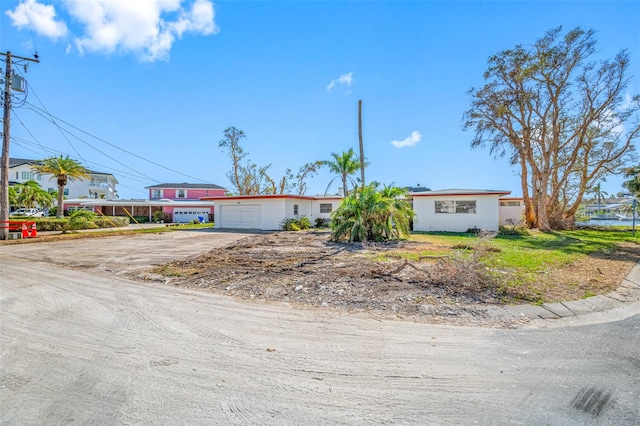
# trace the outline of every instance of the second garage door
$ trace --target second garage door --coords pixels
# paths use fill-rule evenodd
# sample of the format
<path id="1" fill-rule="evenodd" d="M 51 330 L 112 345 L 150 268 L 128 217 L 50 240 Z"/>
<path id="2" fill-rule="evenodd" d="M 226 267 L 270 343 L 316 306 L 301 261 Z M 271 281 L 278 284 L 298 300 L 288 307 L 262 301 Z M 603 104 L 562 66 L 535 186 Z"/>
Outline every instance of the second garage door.
<path id="1" fill-rule="evenodd" d="M 261 205 L 233 205 L 231 206 L 221 206 L 220 217 L 221 220 L 219 224 L 221 228 L 258 229 L 260 229 L 260 219 Z"/>

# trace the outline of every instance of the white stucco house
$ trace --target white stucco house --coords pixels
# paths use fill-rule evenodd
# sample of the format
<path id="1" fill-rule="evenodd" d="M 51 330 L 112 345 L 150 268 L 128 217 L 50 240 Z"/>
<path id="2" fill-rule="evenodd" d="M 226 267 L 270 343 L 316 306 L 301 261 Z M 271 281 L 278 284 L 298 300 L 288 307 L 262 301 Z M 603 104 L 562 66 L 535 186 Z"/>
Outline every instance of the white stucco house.
<path id="1" fill-rule="evenodd" d="M 446 189 L 422 192 L 411 193 L 413 201 L 414 217 L 413 227 L 414 231 L 434 231 L 465 232 L 469 229 L 479 229 L 493 231 L 498 231 L 499 225 L 500 197 L 510 194 L 510 191 L 502 190 L 467 189 Z"/>
<path id="2" fill-rule="evenodd" d="M 333 211 L 340 205 L 342 197 L 332 195 L 328 196 L 312 196 L 281 194 L 273 195 L 258 195 L 211 197 L 201 197 L 201 201 L 214 201 L 216 207 L 215 228 L 239 229 L 279 230 L 282 219 L 300 216 L 307 216 L 313 224 L 317 218 L 328 219 Z"/>
<path id="3" fill-rule="evenodd" d="M 499 225 L 514 225 L 520 223 L 524 220 L 524 199 L 521 197 L 501 197 L 499 201 Z"/>
<path id="4" fill-rule="evenodd" d="M 446 189 L 430 191 L 410 192 L 414 210 L 413 227 L 414 231 L 436 231 L 465 232 L 471 228 L 494 231 L 498 231 L 503 219 L 521 217 L 520 201 L 517 206 L 512 206 L 518 199 L 505 199 L 508 205 L 501 206 L 501 197 L 509 195 L 511 191 L 503 190 L 465 189 Z M 217 197 L 200 197 L 204 201 L 214 201 L 216 206 L 215 228 L 240 229 L 279 230 L 282 219 L 305 215 L 313 222 L 318 218 L 328 219 L 333 211 L 338 208 L 342 200 L 342 196 L 308 196 L 282 194 L 278 195 L 256 195 Z M 501 212 L 505 207 L 512 210 Z"/>

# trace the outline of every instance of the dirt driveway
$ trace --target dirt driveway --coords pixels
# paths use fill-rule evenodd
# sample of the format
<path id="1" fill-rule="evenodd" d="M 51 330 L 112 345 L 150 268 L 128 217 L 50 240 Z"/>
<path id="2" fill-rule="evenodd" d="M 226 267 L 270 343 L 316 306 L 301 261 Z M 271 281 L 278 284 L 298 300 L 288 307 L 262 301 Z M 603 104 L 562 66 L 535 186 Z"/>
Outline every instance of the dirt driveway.
<path id="1" fill-rule="evenodd" d="M 399 321 L 381 321 L 340 313 L 290 309 L 288 304 L 241 301 L 224 296 L 126 279 L 126 274 L 177 258 L 186 257 L 235 240 L 245 235 L 187 231 L 172 233 L 0 246 L 0 425 L 81 424 L 120 425 L 230 424 L 235 425 L 270 424 L 588 424 L 632 424 L 640 414 L 637 392 L 639 316 L 621 322 L 550 330 L 505 330 L 441 326 Z"/>

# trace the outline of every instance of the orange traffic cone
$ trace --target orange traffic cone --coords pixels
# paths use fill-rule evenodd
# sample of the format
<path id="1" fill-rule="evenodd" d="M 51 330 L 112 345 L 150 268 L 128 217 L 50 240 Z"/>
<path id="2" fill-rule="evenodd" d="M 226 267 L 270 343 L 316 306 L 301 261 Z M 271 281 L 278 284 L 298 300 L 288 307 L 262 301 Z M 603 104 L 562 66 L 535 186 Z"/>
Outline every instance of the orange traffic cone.
<path id="1" fill-rule="evenodd" d="M 31 230 L 30 237 L 33 238 L 37 237 L 37 229 L 35 221 L 31 226 Z"/>
<path id="2" fill-rule="evenodd" d="M 29 231 L 26 225 L 27 224 L 23 222 L 22 225 L 22 230 L 21 228 L 22 234 L 22 238 L 28 238 L 29 236 Z"/>

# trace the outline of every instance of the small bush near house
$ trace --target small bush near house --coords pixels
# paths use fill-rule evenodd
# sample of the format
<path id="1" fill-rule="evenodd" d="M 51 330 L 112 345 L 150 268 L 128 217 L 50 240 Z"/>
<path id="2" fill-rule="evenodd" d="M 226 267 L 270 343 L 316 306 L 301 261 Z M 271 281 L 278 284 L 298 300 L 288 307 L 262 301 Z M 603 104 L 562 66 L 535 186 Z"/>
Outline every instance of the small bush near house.
<path id="1" fill-rule="evenodd" d="M 155 211 L 153 214 L 153 221 L 155 222 L 159 222 L 164 221 L 164 217 L 165 215 L 163 211 Z"/>
<path id="2" fill-rule="evenodd" d="M 148 223 L 149 221 L 149 217 L 147 216 L 133 216 L 133 219 L 130 219 L 130 222 L 133 223 Z M 133 220 L 134 218 L 135 220 L 135 221 Z"/>
<path id="3" fill-rule="evenodd" d="M 326 218 L 316 218 L 315 221 L 315 227 L 317 228 L 321 228 L 328 227 L 330 223 L 330 219 Z"/>
<path id="4" fill-rule="evenodd" d="M 97 229 L 98 227 L 94 221 L 97 217 L 95 213 L 85 210 L 79 210 L 72 213 L 69 218 L 68 223 L 68 229 L 74 230 L 83 229 Z"/>
<path id="5" fill-rule="evenodd" d="M 311 223 L 308 217 L 304 216 L 293 218 L 286 218 L 281 221 L 280 224 L 281 229 L 287 231 L 298 231 L 303 229 L 307 229 L 311 228 Z"/>

